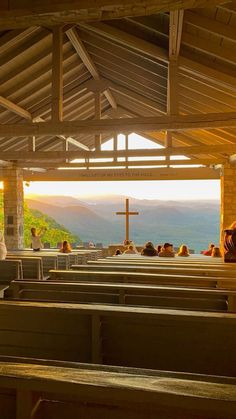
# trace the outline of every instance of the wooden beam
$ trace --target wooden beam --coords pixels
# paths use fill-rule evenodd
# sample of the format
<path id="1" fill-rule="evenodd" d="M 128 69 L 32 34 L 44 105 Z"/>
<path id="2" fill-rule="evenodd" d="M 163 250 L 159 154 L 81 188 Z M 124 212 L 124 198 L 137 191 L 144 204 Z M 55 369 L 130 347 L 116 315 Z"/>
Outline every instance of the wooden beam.
<path id="1" fill-rule="evenodd" d="M 59 135 L 55 137 L 58 137 L 59 139 L 66 140 L 67 140 L 67 142 L 73 145 L 74 145 L 82 150 L 89 151 L 89 148 L 84 144 L 70 136 L 68 137 L 67 137 L 63 135 Z M 33 119 L 34 124 L 35 123 L 38 122 L 45 122 L 43 118 L 39 117 L 37 117 Z"/>
<path id="2" fill-rule="evenodd" d="M 200 129 L 208 129 L 224 127 L 236 127 L 236 112 L 228 113 L 195 114 L 189 115 L 168 116 L 150 117 L 130 118 L 98 120 L 91 120 L 87 121 L 81 120 L 73 121 L 45 122 L 30 124 L 31 123 L 13 124 L 0 124 L 0 137 L 13 137 L 17 135 L 19 137 L 26 136 L 64 135 L 66 136 L 82 134 L 103 134 L 117 132 L 130 133 L 140 131 L 163 131 L 168 130 L 173 131 L 180 131 Z"/>
<path id="3" fill-rule="evenodd" d="M 95 120 L 100 120 L 101 118 L 101 94 L 99 91 L 94 93 L 94 97 L 95 113 Z M 100 150 L 101 148 L 101 134 L 96 134 L 95 137 L 95 148 L 96 150 Z"/>
<path id="4" fill-rule="evenodd" d="M 79 36 L 78 32 L 74 27 L 66 31 L 67 36 L 71 42 L 84 64 L 92 76 L 94 80 L 99 81 L 101 80 L 100 77 L 99 73 L 91 57 L 87 51 L 84 45 Z M 117 106 L 115 99 L 112 94 L 110 90 L 105 90 L 105 92 L 104 93 L 108 101 L 113 108 L 116 108 Z"/>
<path id="5" fill-rule="evenodd" d="M 156 169 L 152 168 L 140 169 L 103 169 L 94 170 L 88 169 L 80 170 L 52 170 L 43 173 L 35 172 L 28 170 L 23 171 L 24 180 L 27 181 L 98 181 L 121 181 L 125 180 L 127 181 L 150 180 L 175 180 L 208 179 L 220 179 L 220 171 L 210 168 L 200 168 L 162 168 Z"/>
<path id="6" fill-rule="evenodd" d="M 31 121 L 32 119 L 30 112 L 17 105 L 11 101 L 1 96 L 0 97 L 0 106 L 1 106 L 19 116 L 22 118 L 26 119 Z"/>
<path id="7" fill-rule="evenodd" d="M 184 10 L 175 10 L 170 12 L 169 35 L 169 57 L 177 57 L 179 56 L 181 41 L 183 24 Z"/>
<path id="8" fill-rule="evenodd" d="M 179 8 L 182 9 L 198 7 L 208 7 L 223 3 L 225 3 L 221 0 L 179 0 L 177 3 L 176 0 L 104 0 L 97 1 L 95 0 L 86 1 L 88 0 L 60 0 L 49 2 L 46 0 L 24 0 L 23 5 L 21 0 L 16 0 L 13 2 L 5 1 L 0 4 L 0 25 L 2 30 L 33 26 L 48 26 L 69 23 L 78 23 L 82 21 L 97 20 L 107 20 L 125 17 L 151 15 L 156 13 L 165 12 Z"/>
<path id="9" fill-rule="evenodd" d="M 51 113 L 53 121 L 62 121 L 63 117 L 63 69 L 62 65 L 63 61 L 62 40 L 62 27 L 54 27 L 53 30 L 53 39 L 52 62 L 52 113 Z"/>
<path id="10" fill-rule="evenodd" d="M 119 150 L 115 152 L 113 150 L 97 151 L 70 151 L 66 152 L 60 151 L 48 151 L 19 153 L 18 151 L 0 152 L 0 160 L 6 160 L 39 161 L 46 161 L 51 160 L 53 165 L 56 160 L 65 159 L 65 158 L 71 160 L 79 158 L 87 158 L 91 159 L 98 158 L 107 159 L 105 158 L 132 157 L 151 157 L 185 155 L 202 155 L 222 153 L 226 158 L 236 152 L 236 143 L 234 144 L 225 144 L 210 146 L 209 145 L 193 146 L 170 147 L 169 149 L 164 148 L 160 149 L 155 149 Z"/>

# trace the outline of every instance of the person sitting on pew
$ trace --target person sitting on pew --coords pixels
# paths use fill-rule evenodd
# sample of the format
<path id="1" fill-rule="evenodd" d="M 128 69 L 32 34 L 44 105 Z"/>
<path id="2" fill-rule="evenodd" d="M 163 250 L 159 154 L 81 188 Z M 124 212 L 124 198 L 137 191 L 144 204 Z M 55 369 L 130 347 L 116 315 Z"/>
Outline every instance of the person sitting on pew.
<path id="1" fill-rule="evenodd" d="M 63 241 L 62 246 L 59 251 L 59 252 L 64 253 L 71 253 L 72 251 L 70 244 L 69 245 L 68 241 L 64 240 L 66 241 Z"/>
<path id="2" fill-rule="evenodd" d="M 157 250 L 154 247 L 153 243 L 149 241 L 149 242 L 146 243 L 144 248 L 142 249 L 141 254 L 143 256 L 158 256 Z"/>
<path id="3" fill-rule="evenodd" d="M 32 227 L 31 230 L 31 244 L 33 251 L 41 251 L 39 250 L 43 248 L 43 243 L 42 245 L 41 239 L 46 230 L 47 230 L 46 227 L 41 228 L 37 234 L 37 232 L 35 227 Z"/>
<path id="4" fill-rule="evenodd" d="M 214 244 L 210 243 L 208 249 L 203 251 L 201 251 L 201 255 L 202 254 L 206 256 L 210 256 L 212 255 L 213 247 L 214 249 Z"/>
<path id="5" fill-rule="evenodd" d="M 213 248 L 212 255 L 210 256 L 215 257 L 222 257 L 222 255 L 220 251 L 219 247 L 214 246 L 216 247 Z"/>
<path id="6" fill-rule="evenodd" d="M 162 245 L 157 245 L 156 248 L 158 255 L 161 250 L 162 248 Z"/>
<path id="7" fill-rule="evenodd" d="M 223 232 L 225 233 L 224 240 L 224 261 L 227 262 L 236 263 L 236 221 L 229 226 L 230 227 Z"/>
<path id="8" fill-rule="evenodd" d="M 121 250 L 120 249 L 116 249 L 114 256 L 117 256 L 122 254 Z"/>
<path id="9" fill-rule="evenodd" d="M 133 241 L 131 240 L 124 240 L 123 244 L 125 248 L 123 255 L 129 248 L 129 246 L 132 246 L 134 251 L 134 253 L 136 253 L 137 255 L 138 251 Z"/>
<path id="10" fill-rule="evenodd" d="M 5 260 L 7 255 L 7 251 L 4 239 L 4 236 L 2 232 L 0 232 L 0 260 Z"/>
<path id="11" fill-rule="evenodd" d="M 175 252 L 173 250 L 173 244 L 167 243 L 165 243 L 162 248 L 161 252 L 159 252 L 158 256 L 161 257 L 175 257 Z"/>
<path id="12" fill-rule="evenodd" d="M 190 256 L 189 251 L 187 246 L 183 244 L 183 245 L 180 246 L 177 256 L 183 257 L 187 257 Z"/>
<path id="13" fill-rule="evenodd" d="M 129 245 L 127 250 L 124 251 L 124 254 L 136 254 L 136 252 L 133 245 Z"/>

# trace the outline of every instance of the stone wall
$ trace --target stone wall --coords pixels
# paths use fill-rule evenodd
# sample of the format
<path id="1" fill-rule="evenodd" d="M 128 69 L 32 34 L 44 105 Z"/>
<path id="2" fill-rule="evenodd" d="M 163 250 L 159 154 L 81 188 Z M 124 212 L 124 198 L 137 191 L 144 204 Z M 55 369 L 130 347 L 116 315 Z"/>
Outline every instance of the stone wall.
<path id="1" fill-rule="evenodd" d="M 14 165 L 10 167 L 4 168 L 4 173 L 3 177 L 4 181 L 4 231 L 6 246 L 8 250 L 24 248 L 24 237 L 23 233 L 24 217 L 24 203 L 23 180 L 23 175 L 22 170 L 18 168 Z"/>

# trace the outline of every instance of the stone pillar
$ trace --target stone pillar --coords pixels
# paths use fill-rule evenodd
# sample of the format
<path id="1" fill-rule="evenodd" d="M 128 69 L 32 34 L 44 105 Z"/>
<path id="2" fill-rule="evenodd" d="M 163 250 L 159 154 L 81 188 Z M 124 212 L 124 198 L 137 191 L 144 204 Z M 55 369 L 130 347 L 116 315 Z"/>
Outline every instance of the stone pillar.
<path id="1" fill-rule="evenodd" d="M 222 170 L 221 181 L 221 220 L 220 218 L 221 226 L 221 247 L 223 250 L 223 244 L 224 230 L 232 224 L 236 219 L 236 166 L 229 163 L 225 163 Z"/>
<path id="2" fill-rule="evenodd" d="M 23 226 L 24 224 L 24 204 L 23 181 L 23 174 L 22 169 L 19 169 L 16 165 L 12 164 L 12 166 L 5 167 L 3 177 L 4 185 L 4 230 L 5 240 L 6 246 L 8 250 L 19 249 L 24 248 Z"/>

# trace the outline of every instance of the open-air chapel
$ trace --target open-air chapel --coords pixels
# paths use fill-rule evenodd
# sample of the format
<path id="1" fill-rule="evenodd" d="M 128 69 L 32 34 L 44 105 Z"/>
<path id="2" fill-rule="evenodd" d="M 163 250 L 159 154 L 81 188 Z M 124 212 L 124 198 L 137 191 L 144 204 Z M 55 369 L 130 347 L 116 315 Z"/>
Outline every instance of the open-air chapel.
<path id="1" fill-rule="evenodd" d="M 23 182 L 46 181 L 112 181 L 221 179 L 221 249 L 224 253 L 225 229 L 236 229 L 236 179 L 236 1 L 219 0 L 0 0 L 0 179 L 3 183 L 4 237 L 7 250 L 6 258 L 0 261 L 0 419 L 236 419 L 236 245 L 228 239 L 232 260 L 195 255 L 185 258 L 148 257 L 139 255 L 110 256 L 106 249 L 75 248 L 69 253 L 60 253 L 55 249 L 42 249 L 37 253 L 24 247 L 24 201 Z M 134 149 L 130 147 L 130 136 L 133 132 L 159 147 Z M 126 219 L 126 239 L 129 238 L 129 215 L 137 215 L 126 200 L 125 211 L 117 213 Z M 121 133 L 125 139 L 125 148 L 118 148 L 118 137 Z M 112 150 L 103 149 L 103 144 L 112 139 Z"/>

